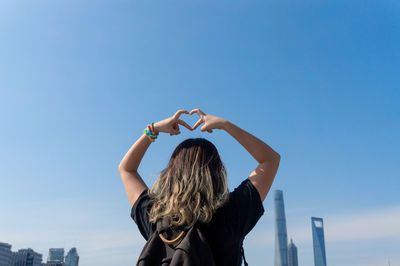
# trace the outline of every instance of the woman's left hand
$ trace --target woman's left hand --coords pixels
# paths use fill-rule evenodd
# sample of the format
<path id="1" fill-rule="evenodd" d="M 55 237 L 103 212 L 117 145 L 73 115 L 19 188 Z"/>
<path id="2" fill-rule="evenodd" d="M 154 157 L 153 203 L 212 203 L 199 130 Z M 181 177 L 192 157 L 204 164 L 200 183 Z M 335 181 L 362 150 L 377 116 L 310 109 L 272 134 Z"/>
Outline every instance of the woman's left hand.
<path id="1" fill-rule="evenodd" d="M 182 125 L 192 131 L 192 127 L 187 124 L 187 123 L 180 119 L 179 118 L 181 114 L 186 113 L 184 114 L 188 114 L 190 113 L 186 110 L 179 110 L 173 115 L 175 116 L 170 117 L 158 122 L 154 123 L 154 129 L 156 132 L 160 132 L 169 133 L 171 136 L 180 134 L 179 124 L 180 125 Z"/>

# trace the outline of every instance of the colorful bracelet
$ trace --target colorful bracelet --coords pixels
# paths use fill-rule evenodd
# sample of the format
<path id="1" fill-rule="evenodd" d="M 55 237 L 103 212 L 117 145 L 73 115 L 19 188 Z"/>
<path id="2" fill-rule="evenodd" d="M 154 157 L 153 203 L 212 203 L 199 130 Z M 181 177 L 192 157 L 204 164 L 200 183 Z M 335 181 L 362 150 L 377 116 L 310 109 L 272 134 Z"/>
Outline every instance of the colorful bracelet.
<path id="1" fill-rule="evenodd" d="M 150 137 L 149 138 L 151 142 L 155 142 L 154 141 L 157 137 L 160 134 L 157 132 L 155 132 L 154 125 L 154 123 L 151 123 L 151 125 L 148 125 L 144 130 L 144 134 L 145 134 Z"/>

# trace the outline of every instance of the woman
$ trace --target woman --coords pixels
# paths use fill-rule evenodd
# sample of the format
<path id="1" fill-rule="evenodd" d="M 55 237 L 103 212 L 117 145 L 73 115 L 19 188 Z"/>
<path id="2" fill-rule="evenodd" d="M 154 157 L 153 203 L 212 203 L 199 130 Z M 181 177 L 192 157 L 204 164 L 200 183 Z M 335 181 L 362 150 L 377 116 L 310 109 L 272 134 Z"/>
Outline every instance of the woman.
<path id="1" fill-rule="evenodd" d="M 185 110 L 179 110 L 173 116 L 149 126 L 141 137 L 136 141 L 123 158 L 119 166 L 119 170 L 131 207 L 131 216 L 137 224 L 142 235 L 147 240 L 154 231 L 156 221 L 166 217 L 173 228 L 187 228 L 195 224 L 199 227 L 206 237 L 212 251 L 216 265 L 242 265 L 241 249 L 244 238 L 255 225 L 264 212 L 262 203 L 267 195 L 277 172 L 281 156 L 265 143 L 256 137 L 227 120 L 205 113 L 199 109 L 194 109 L 190 113 Z M 168 133 L 172 136 L 180 134 L 179 124 L 193 131 L 204 123 L 200 130 L 211 133 L 216 129 L 224 130 L 240 143 L 258 163 L 256 169 L 232 192 L 228 192 L 225 168 L 214 145 L 203 138 L 187 139 L 177 146 L 170 159 L 168 166 L 161 173 L 154 185 L 149 190 L 137 171 L 142 158 L 149 146 L 157 136 L 159 132 Z M 196 114 L 201 117 L 192 128 L 180 118 L 181 114 Z"/>

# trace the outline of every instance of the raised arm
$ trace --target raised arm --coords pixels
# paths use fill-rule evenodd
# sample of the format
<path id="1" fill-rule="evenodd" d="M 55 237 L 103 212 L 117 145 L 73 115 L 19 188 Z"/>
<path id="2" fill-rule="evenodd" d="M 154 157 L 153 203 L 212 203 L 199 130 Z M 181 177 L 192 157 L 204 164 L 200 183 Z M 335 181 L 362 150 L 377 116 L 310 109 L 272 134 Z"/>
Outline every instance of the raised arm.
<path id="1" fill-rule="evenodd" d="M 255 170 L 248 177 L 253 184 L 257 189 L 263 202 L 271 187 L 277 172 L 280 161 L 280 155 L 275 151 L 268 145 L 261 140 L 230 122 L 227 120 L 224 126 L 225 131 L 229 133 L 233 137 L 250 153 L 255 160 L 259 163 Z"/>
<path id="2" fill-rule="evenodd" d="M 261 140 L 232 123 L 224 119 L 204 113 L 199 109 L 194 109 L 189 114 L 198 113 L 201 119 L 193 126 L 193 130 L 197 128 L 200 124 L 205 123 L 201 128 L 201 131 L 205 131 L 212 132 L 212 129 L 222 129 L 229 133 L 233 137 L 246 149 L 259 164 L 253 172 L 248 177 L 258 191 L 262 201 L 266 198 L 277 172 L 280 160 L 280 155 L 269 146 Z"/>
<path id="3" fill-rule="evenodd" d="M 143 133 L 139 138 L 131 147 L 120 162 L 118 169 L 125 188 L 130 205 L 133 206 L 136 201 L 142 192 L 147 189 L 147 186 L 141 177 L 138 172 L 138 168 L 143 157 L 152 142 L 148 136 Z M 171 136 L 180 134 L 179 124 L 184 126 L 191 130 L 193 129 L 183 121 L 178 118 L 183 113 L 189 113 L 185 110 L 178 110 L 174 116 L 168 118 L 154 124 L 154 128 L 156 132 L 160 132 L 169 133 Z"/>
<path id="4" fill-rule="evenodd" d="M 143 134 L 131 147 L 125 155 L 119 165 L 118 169 L 125 188 L 126 193 L 131 206 L 135 203 L 137 199 L 143 191 L 147 189 L 147 186 L 137 171 L 140 163 L 144 155 L 151 143 L 150 139 L 147 135 Z"/>

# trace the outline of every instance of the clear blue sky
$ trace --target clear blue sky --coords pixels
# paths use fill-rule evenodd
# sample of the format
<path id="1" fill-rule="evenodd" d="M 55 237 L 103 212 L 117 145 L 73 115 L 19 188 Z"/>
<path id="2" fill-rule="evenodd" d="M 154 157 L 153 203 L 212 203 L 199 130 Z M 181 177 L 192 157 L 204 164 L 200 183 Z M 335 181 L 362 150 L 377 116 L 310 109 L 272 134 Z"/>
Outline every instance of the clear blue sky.
<path id="1" fill-rule="evenodd" d="M 25 1 L 1 0 L 0 7 L 0 241 L 12 244 L 14 250 L 30 247 L 47 257 L 48 248 L 77 246 L 83 266 L 106 265 L 126 266 L 134 263 L 144 243 L 130 215 L 130 208 L 117 168 L 124 154 L 141 134 L 145 124 L 171 116 L 177 109 L 202 108 L 205 112 L 228 119 L 267 142 L 282 155 L 281 165 L 272 189 L 283 189 L 289 235 L 298 247 L 300 265 L 313 265 L 310 216 L 324 217 L 328 265 L 388 265 L 400 265 L 399 245 L 400 241 L 400 117 L 400 5 L 398 1 L 178 1 Z M 183 129 L 180 136 L 161 135 L 150 147 L 139 170 L 148 185 L 152 184 L 177 144 L 188 137 L 206 137 L 216 145 L 227 168 L 231 190 L 250 174 L 257 164 L 249 154 L 225 132 L 189 132 Z M 272 265 L 274 250 L 272 194 L 264 202 L 265 214 L 245 241 L 245 250 L 250 265 Z M 182 117 L 192 125 L 198 117 Z"/>

